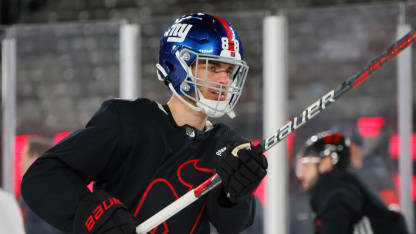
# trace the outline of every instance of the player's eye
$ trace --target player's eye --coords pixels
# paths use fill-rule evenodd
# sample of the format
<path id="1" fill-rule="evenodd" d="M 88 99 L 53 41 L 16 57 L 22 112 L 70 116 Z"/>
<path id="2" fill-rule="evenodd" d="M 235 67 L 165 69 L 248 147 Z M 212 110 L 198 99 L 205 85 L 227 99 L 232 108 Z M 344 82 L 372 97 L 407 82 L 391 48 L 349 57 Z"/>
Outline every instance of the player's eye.
<path id="1" fill-rule="evenodd" d="M 215 65 L 208 64 L 207 69 L 207 70 L 212 72 L 216 72 L 216 70 L 217 70 Z"/>
<path id="2" fill-rule="evenodd" d="M 233 76 L 235 75 L 238 70 L 238 68 L 234 66 L 230 67 L 227 69 L 227 74 L 228 74 L 230 78 L 234 78 Z"/>

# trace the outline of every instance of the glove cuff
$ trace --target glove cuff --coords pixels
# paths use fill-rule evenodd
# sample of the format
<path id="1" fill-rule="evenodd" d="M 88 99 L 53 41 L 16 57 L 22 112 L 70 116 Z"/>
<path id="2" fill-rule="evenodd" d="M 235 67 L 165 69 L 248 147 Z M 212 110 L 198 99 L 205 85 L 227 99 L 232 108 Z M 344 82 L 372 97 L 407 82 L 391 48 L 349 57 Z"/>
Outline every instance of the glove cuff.
<path id="1" fill-rule="evenodd" d="M 86 196 L 80 203 L 77 210 L 74 221 L 74 233 L 81 234 L 87 234 L 94 233 L 103 226 L 116 210 L 121 209 L 127 210 L 125 206 L 117 198 L 112 196 L 106 192 L 101 190 L 98 190 Z"/>

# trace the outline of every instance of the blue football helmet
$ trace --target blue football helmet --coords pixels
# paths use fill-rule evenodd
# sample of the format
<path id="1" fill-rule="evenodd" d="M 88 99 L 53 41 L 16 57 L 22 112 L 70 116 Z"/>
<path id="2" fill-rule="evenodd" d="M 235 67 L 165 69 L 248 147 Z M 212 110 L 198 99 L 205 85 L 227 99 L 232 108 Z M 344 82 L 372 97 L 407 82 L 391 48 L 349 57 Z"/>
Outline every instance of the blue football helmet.
<path id="1" fill-rule="evenodd" d="M 211 117 L 220 117 L 227 113 L 232 118 L 234 114 L 233 110 L 242 92 L 248 70 L 248 66 L 243 59 L 243 51 L 240 39 L 237 34 L 229 23 L 223 19 L 217 16 L 208 14 L 198 13 L 183 16 L 177 19 L 162 36 L 160 43 L 159 60 L 157 66 L 157 73 L 159 80 L 163 81 L 169 88 L 180 100 L 193 109 L 204 113 Z M 227 64 L 228 82 L 216 81 L 208 78 L 209 72 L 219 72 L 210 64 L 220 64 Z M 215 98 L 210 98 L 204 97 L 201 91 L 202 87 L 215 93 Z M 198 69 L 201 65 L 204 72 Z M 184 96 L 193 103 L 186 101 Z"/>

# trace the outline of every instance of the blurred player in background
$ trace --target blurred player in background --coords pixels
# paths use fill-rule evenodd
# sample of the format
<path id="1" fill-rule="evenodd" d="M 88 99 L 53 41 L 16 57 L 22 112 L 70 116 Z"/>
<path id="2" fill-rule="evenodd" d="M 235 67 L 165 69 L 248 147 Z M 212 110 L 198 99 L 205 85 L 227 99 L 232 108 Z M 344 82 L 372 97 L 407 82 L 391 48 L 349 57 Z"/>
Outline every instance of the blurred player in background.
<path id="1" fill-rule="evenodd" d="M 399 198 L 394 186 L 391 173 L 389 173 L 385 160 L 382 156 L 387 154 L 387 147 L 380 147 L 380 144 L 385 144 L 384 142 L 380 142 L 380 137 L 367 138 L 366 144 L 358 129 L 357 124 L 342 123 L 344 124 L 338 124 L 331 128 L 331 132 L 335 132 L 340 133 L 351 140 L 350 148 L 350 165 L 349 170 L 360 179 L 367 188 L 374 194 L 378 195 L 391 210 L 400 211 Z M 382 152 L 384 148 L 386 152 Z"/>
<path id="2" fill-rule="evenodd" d="M 243 48 L 238 35 L 229 23 L 218 16 L 206 14 L 190 14 L 177 19 L 161 38 L 157 76 L 174 93 L 166 105 L 142 98 L 133 101 L 121 100 L 107 100 L 84 128 L 76 131 L 44 154 L 29 168 L 22 181 L 22 193 L 29 206 L 43 218 L 65 232 L 80 233 L 133 233 L 137 224 L 142 222 L 217 172 L 223 180 L 223 184 L 154 229 L 154 233 L 210 233 L 209 223 L 213 224 L 220 233 L 238 233 L 251 225 L 254 215 L 255 205 L 252 193 L 266 174 L 267 162 L 265 157 L 235 131 L 222 123 L 212 124 L 207 117 L 217 118 L 225 115 L 234 116 L 233 110 L 242 92 L 249 67 L 243 59 Z M 95 191 L 91 194 L 85 186 L 95 180 Z M 238 152 L 236 157 L 230 153 L 234 148 Z"/>
<path id="3" fill-rule="evenodd" d="M 347 170 L 350 166 L 350 150 L 351 140 L 338 133 L 328 132 L 319 133 L 310 137 L 305 144 L 302 152 L 298 155 L 297 168 L 297 174 L 302 183 L 303 190 L 310 192 L 310 205 L 315 214 L 315 233 L 320 234 L 330 234 L 335 233 L 344 234 L 363 234 L 372 233 L 376 234 L 391 233 L 404 234 L 408 233 L 406 227 L 403 216 L 396 212 L 390 211 L 378 197 L 374 195 L 352 174 Z"/>
<path id="4" fill-rule="evenodd" d="M 21 169 L 23 176 L 27 170 L 30 166 L 40 155 L 53 146 L 53 141 L 47 138 L 39 136 L 31 136 L 27 138 L 27 142 L 23 152 L 21 164 Z M 24 222 L 26 234 L 58 234 L 63 233 L 46 222 L 42 219 L 29 208 L 22 197 L 20 195 L 19 202 L 21 207 L 24 214 Z"/>

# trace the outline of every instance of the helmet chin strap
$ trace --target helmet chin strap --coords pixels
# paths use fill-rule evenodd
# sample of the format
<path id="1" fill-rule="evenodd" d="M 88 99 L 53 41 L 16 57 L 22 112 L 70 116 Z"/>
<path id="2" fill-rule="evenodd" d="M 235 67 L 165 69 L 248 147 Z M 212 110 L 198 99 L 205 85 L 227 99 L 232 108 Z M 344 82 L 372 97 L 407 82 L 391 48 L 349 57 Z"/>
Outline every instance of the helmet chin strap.
<path id="1" fill-rule="evenodd" d="M 229 111 L 231 112 L 227 112 L 227 115 L 230 116 L 228 117 L 232 119 L 236 117 L 236 115 L 234 111 Z"/>
<path id="2" fill-rule="evenodd" d="M 199 94 L 199 98 L 200 100 L 195 104 L 198 106 L 195 106 L 190 103 L 177 93 L 175 89 L 171 83 L 169 83 L 168 87 L 174 94 L 177 97 L 185 104 L 193 110 L 207 114 L 209 117 L 216 118 L 222 117 L 225 113 L 217 111 L 215 111 L 205 105 L 213 106 L 217 105 L 217 104 L 222 106 L 227 105 L 228 101 L 229 100 L 221 101 L 216 101 L 207 99 L 200 93 L 198 89 L 196 89 Z M 231 118 L 231 119 L 235 117 L 235 115 L 234 111 L 231 111 L 226 114 Z"/>
<path id="3" fill-rule="evenodd" d="M 197 88 L 196 91 L 197 91 L 199 96 L 199 101 L 195 104 L 199 107 L 204 110 L 204 114 L 205 112 L 209 117 L 216 118 L 222 117 L 225 113 L 223 112 L 217 111 L 218 109 L 222 110 L 226 109 L 230 98 L 228 97 L 231 96 L 227 94 L 227 96 L 226 100 L 222 101 L 212 100 L 205 98 L 201 92 Z M 231 111 L 226 114 L 231 118 L 235 118 L 235 112 Z M 217 107 L 215 108 L 209 108 L 211 107 Z"/>
<path id="4" fill-rule="evenodd" d="M 174 94 L 177 98 L 178 98 L 185 104 L 192 109 L 199 112 L 203 112 L 203 110 L 199 107 L 197 107 L 193 105 L 186 100 L 180 95 L 178 94 L 172 84 L 173 83 L 169 83 L 168 88 L 169 86 L 169 88 Z"/>

